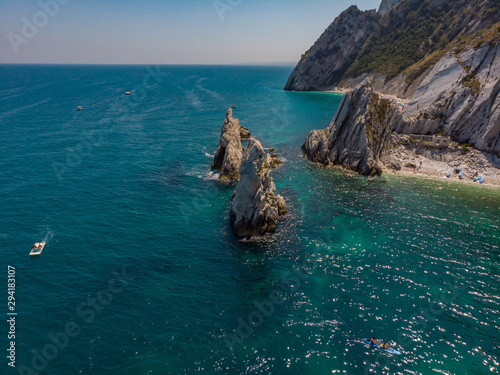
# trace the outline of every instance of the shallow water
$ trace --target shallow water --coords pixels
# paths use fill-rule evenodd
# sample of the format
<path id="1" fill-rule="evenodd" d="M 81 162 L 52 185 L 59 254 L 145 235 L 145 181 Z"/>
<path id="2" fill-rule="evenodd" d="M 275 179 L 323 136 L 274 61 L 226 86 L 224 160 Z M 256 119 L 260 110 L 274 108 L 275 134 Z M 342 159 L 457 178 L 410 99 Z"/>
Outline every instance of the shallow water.
<path id="1" fill-rule="evenodd" d="M 443 180 L 428 180 L 387 176 L 374 182 L 318 168 L 301 157 L 300 147 L 310 129 L 327 127 L 341 98 L 335 94 L 282 92 L 290 67 L 161 67 L 152 80 L 145 67 L 73 66 L 5 66 L 0 66 L 1 207 L 0 238 L 4 266 L 15 265 L 17 313 L 16 363 L 48 374 L 285 373 L 298 374 L 386 372 L 416 374 L 499 373 L 500 301 L 500 192 L 484 186 L 463 186 Z M 286 163 L 274 172 L 275 181 L 289 208 L 289 215 L 280 223 L 277 233 L 258 242 L 237 242 L 228 225 L 229 200 L 235 186 L 219 183 L 209 169 L 227 107 L 237 105 L 234 115 L 267 147 L 274 147 Z M 391 356 L 365 346 L 361 339 L 372 336 L 392 342 L 404 355 Z M 63 331 L 67 322 L 74 322 L 80 331 L 54 353 L 49 334 Z M 42 256 L 32 259 L 28 255 L 32 244 L 48 237 Z M 41 363 L 37 351 L 52 359 Z"/>

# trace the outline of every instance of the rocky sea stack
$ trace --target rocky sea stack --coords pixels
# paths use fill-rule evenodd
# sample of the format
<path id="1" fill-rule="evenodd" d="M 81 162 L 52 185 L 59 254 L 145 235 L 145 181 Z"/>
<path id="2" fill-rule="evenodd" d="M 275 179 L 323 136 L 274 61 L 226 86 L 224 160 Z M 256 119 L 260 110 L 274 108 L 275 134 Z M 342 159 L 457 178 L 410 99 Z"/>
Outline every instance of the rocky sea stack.
<path id="1" fill-rule="evenodd" d="M 241 142 L 242 138 L 245 139 L 250 137 L 250 134 L 247 129 L 240 125 L 239 120 L 234 118 L 232 108 L 228 109 L 222 128 L 220 140 L 211 168 L 211 170 L 218 170 L 220 173 L 220 179 L 225 180 L 237 180 L 239 177 L 239 170 L 243 153 L 243 148 Z"/>
<path id="2" fill-rule="evenodd" d="M 235 235 L 239 237 L 250 237 L 274 232 L 277 227 L 278 218 L 287 213 L 284 198 L 276 193 L 276 187 L 270 174 L 271 170 L 283 164 L 272 147 L 267 155 L 260 142 L 252 137 L 247 128 L 241 126 L 238 119 L 233 118 L 232 107 L 227 112 L 222 128 L 220 140 L 211 169 L 220 171 L 220 179 L 238 181 L 233 196 L 230 214 L 230 221 Z M 241 139 L 249 140 L 246 147 L 242 147 Z"/>
<path id="3" fill-rule="evenodd" d="M 240 179 L 236 187 L 230 213 L 230 219 L 234 234 L 239 237 L 250 237 L 256 235 L 262 235 L 276 230 L 279 216 L 286 215 L 285 200 L 276 193 L 276 187 L 270 174 L 270 167 L 266 161 L 268 159 L 264 150 L 261 144 L 258 140 L 251 138 L 248 143 L 243 155 L 242 164 L 240 170 Z"/>

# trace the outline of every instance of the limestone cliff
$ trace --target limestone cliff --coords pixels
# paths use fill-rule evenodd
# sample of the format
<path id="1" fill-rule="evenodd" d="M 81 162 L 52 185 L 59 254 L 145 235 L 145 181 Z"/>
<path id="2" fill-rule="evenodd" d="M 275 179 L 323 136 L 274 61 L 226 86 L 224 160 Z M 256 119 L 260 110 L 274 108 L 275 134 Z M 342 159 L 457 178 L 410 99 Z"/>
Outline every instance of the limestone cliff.
<path id="1" fill-rule="evenodd" d="M 302 147 L 303 152 L 312 161 L 328 164 L 342 165 L 363 175 L 378 175 L 382 173 L 382 166 L 378 161 L 390 135 L 390 130 L 388 124 L 398 122 L 401 116 L 398 110 L 390 106 L 386 99 L 380 99 L 368 83 L 364 83 L 351 93 L 345 95 L 330 126 L 326 129 L 320 130 L 314 130 L 310 133 Z"/>
<path id="2" fill-rule="evenodd" d="M 491 41 L 480 48 L 471 48 L 460 53 L 450 52 L 439 61 L 418 88 L 404 112 L 402 121 L 392 123 L 391 126 L 396 132 L 406 134 L 428 134 L 443 133 L 449 135 L 457 141 L 466 141 L 474 144 L 477 149 L 500 155 L 500 43 Z"/>
<path id="3" fill-rule="evenodd" d="M 222 128 L 219 144 L 212 164 L 211 169 L 220 171 L 220 179 L 236 180 L 239 176 L 239 169 L 241 165 L 241 161 L 243 152 L 243 148 L 241 142 L 241 128 L 238 119 L 234 119 L 231 107 L 227 112 Z"/>
<path id="4" fill-rule="evenodd" d="M 284 90 L 309 91 L 315 91 L 328 89 L 335 86 L 355 59 L 362 47 L 378 22 L 380 17 L 376 10 L 362 12 L 355 6 L 351 6 L 338 17 L 333 22 L 325 31 L 311 48 L 302 57 L 300 61 L 291 74 Z"/>
<path id="5" fill-rule="evenodd" d="M 266 158 L 266 154 L 261 144 L 258 140 L 251 138 L 248 142 L 243 155 L 240 171 L 240 179 L 237 184 L 235 191 L 230 213 L 230 219 L 234 234 L 239 237 L 250 237 L 256 235 L 262 235 L 276 230 L 279 216 L 286 214 L 285 202 L 282 196 L 276 194 L 276 187 L 270 174 L 270 170 L 264 165 Z"/>

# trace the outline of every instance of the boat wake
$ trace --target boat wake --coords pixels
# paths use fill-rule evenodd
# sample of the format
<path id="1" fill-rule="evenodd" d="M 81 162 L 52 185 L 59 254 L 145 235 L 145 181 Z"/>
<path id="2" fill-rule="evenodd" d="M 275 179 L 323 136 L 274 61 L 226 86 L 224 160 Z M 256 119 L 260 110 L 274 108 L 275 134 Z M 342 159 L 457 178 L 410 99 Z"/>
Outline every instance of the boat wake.
<path id="1" fill-rule="evenodd" d="M 49 230 L 45 236 L 45 237 L 42 242 L 48 243 L 48 241 L 54 237 L 54 233 L 53 232 Z"/>

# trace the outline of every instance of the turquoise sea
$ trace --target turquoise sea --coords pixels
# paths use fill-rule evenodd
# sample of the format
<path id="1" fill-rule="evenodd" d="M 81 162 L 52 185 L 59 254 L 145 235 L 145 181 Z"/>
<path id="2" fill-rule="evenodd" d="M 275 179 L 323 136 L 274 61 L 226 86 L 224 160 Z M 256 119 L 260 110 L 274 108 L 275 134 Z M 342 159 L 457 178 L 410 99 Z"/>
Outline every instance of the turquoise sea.
<path id="1" fill-rule="evenodd" d="M 382 374 L 499 374 L 500 368 L 500 191 L 483 186 L 465 186 L 446 180 L 428 180 L 387 176 L 374 181 L 317 168 L 302 157 L 300 148 L 309 130 L 327 127 L 341 98 L 329 93 L 297 93 L 281 91 L 292 67 L 170 66 L 74 66 L 0 65 L 0 226 L 2 314 L 7 321 L 7 266 L 15 267 L 16 282 L 15 369 L 7 365 L 9 323 L 5 321 L 0 339 L 3 353 L 0 373 L 5 374 Z M 279 191 L 286 199 L 290 214 L 280 222 L 277 233 L 256 242 L 238 242 L 229 227 L 229 203 L 234 186 L 218 182 L 209 169 L 227 108 L 236 104 L 235 116 L 267 147 L 274 147 L 286 163 L 273 173 Z M 368 347 L 361 339 L 374 336 L 391 343 L 404 354 L 394 357 Z M 33 242 L 48 241 L 42 255 L 32 259 L 28 254 Z"/>

